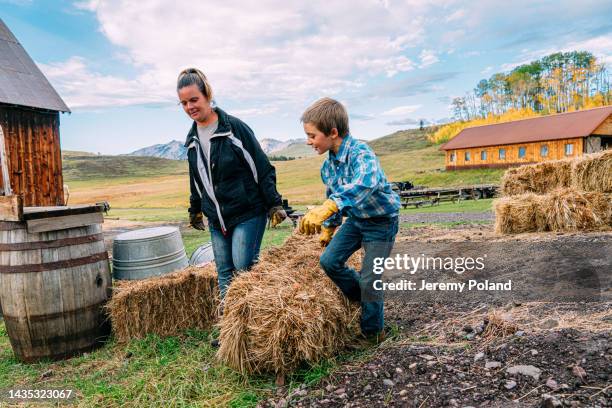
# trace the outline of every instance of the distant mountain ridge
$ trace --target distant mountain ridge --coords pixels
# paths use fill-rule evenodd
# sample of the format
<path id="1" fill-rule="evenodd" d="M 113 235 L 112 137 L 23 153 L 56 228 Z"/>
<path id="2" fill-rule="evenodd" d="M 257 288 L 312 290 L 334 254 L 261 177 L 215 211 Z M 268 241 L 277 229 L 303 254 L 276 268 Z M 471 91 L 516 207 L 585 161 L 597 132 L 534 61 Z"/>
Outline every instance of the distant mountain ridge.
<path id="1" fill-rule="evenodd" d="M 276 139 L 268 138 L 260 140 L 260 145 L 265 153 L 270 156 L 278 156 L 301 157 L 311 156 L 314 154 L 311 148 L 306 145 L 304 139 L 293 139 L 286 141 L 280 141 Z M 142 148 L 128 154 L 130 156 L 142 156 L 155 157 L 176 160 L 187 160 L 187 151 L 182 142 L 174 140 L 166 144 L 158 144 Z"/>
<path id="2" fill-rule="evenodd" d="M 184 147 L 184 143 L 176 140 L 173 140 L 166 144 L 158 144 L 139 149 L 129 154 L 131 156 L 142 156 L 155 157 L 176 160 L 187 160 L 187 148 Z"/>
<path id="3" fill-rule="evenodd" d="M 259 141 L 262 148 L 266 154 L 271 154 L 277 152 L 286 148 L 293 144 L 299 143 L 302 141 L 299 139 L 293 139 L 286 141 L 281 141 L 274 139 L 270 138 L 266 138 Z"/>

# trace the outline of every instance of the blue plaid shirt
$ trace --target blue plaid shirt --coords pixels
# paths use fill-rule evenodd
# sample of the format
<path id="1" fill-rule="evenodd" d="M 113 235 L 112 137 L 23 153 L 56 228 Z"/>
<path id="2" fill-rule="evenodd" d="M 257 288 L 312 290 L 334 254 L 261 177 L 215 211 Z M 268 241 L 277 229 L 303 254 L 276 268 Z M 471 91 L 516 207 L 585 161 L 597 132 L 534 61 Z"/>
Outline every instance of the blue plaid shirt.
<path id="1" fill-rule="evenodd" d="M 326 186 L 326 196 L 334 201 L 340 211 L 324 222 L 325 226 L 339 226 L 342 222 L 342 216 L 365 218 L 388 216 L 398 216 L 400 206 L 400 199 L 397 193 L 393 191 L 374 152 L 367 144 L 347 135 L 343 140 L 337 154 L 334 154 L 330 149 L 328 158 L 323 164 L 321 170 L 321 177 Z"/>

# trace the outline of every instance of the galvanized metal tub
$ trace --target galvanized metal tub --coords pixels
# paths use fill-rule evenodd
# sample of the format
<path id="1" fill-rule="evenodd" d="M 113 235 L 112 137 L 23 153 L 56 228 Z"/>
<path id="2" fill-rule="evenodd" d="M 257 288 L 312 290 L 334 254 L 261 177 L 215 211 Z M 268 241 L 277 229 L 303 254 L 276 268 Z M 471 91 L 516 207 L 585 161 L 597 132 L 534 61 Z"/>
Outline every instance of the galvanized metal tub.
<path id="1" fill-rule="evenodd" d="M 179 230 L 175 227 L 154 227 L 127 232 L 119 235 L 113 241 L 113 275 L 115 279 L 126 280 L 138 280 L 170 273 L 184 268 L 189 265 Z"/>
<path id="2" fill-rule="evenodd" d="M 195 250 L 191 257 L 189 261 L 189 265 L 193 266 L 197 266 L 199 267 L 204 266 L 214 261 L 214 256 L 212 244 L 213 243 L 209 242 L 202 245 Z"/>

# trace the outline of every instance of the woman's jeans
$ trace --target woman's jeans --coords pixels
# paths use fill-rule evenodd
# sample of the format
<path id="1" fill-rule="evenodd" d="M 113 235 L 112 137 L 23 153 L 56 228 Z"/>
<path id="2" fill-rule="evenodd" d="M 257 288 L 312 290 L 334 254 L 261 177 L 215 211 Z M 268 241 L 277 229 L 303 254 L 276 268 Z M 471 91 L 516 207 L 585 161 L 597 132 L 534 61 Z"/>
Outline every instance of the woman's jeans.
<path id="1" fill-rule="evenodd" d="M 328 276 L 340 289 L 350 301 L 360 302 L 362 310 L 361 319 L 361 332 L 366 335 L 378 333 L 384 329 L 384 297 L 382 291 L 373 290 L 373 284 L 375 280 L 382 279 L 382 275 L 373 274 L 374 258 L 387 258 L 392 249 L 398 229 L 398 217 L 385 217 L 370 219 L 362 219 L 349 217 L 338 230 L 320 258 L 321 266 Z M 347 259 L 361 247 L 364 248 L 365 253 L 360 274 L 346 265 Z"/>
<path id="2" fill-rule="evenodd" d="M 265 213 L 261 215 L 251 218 L 231 228 L 224 237 L 221 231 L 216 229 L 209 224 L 211 235 L 214 255 L 218 277 L 218 281 L 221 297 L 223 298 L 236 272 L 247 270 L 258 260 L 261 244 L 267 221 L 267 217 Z"/>

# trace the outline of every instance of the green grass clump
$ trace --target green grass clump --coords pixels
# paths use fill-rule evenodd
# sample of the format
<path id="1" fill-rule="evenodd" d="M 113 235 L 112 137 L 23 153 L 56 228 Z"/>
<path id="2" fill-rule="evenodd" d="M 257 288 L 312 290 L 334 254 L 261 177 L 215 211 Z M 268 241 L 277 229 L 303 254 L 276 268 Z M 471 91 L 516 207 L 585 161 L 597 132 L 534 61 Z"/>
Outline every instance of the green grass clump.
<path id="1" fill-rule="evenodd" d="M 141 340 L 134 340 L 124 346 L 111 342 L 102 348 L 79 357 L 57 362 L 44 362 L 28 365 L 18 362 L 13 356 L 4 327 L 4 323 L 0 321 L 0 333 L 4 333 L 0 338 L 0 387 L 37 389 L 50 388 L 73 389 L 77 394 L 78 407 L 140 407 L 235 406 L 254 406 L 262 397 L 271 395 L 274 385 L 272 377 L 245 378 L 216 362 L 214 356 L 215 351 L 209 344 L 209 332 L 189 331 L 180 337 L 161 338 L 151 335 Z"/>
<path id="2" fill-rule="evenodd" d="M 430 213 L 451 213 L 455 212 L 460 213 L 483 212 L 488 211 L 492 211 L 492 205 L 493 199 L 482 199 L 478 200 L 460 200 L 453 203 L 449 201 L 440 203 L 436 205 L 432 205 L 426 204 L 417 208 L 413 206 L 409 206 L 408 208 L 403 208 L 399 211 L 403 214 Z"/>

